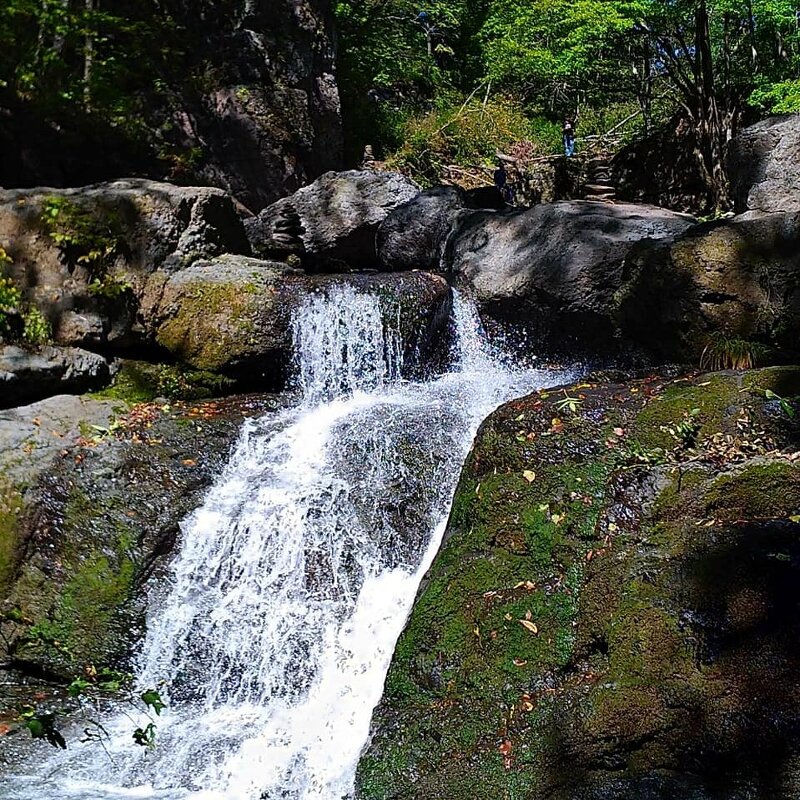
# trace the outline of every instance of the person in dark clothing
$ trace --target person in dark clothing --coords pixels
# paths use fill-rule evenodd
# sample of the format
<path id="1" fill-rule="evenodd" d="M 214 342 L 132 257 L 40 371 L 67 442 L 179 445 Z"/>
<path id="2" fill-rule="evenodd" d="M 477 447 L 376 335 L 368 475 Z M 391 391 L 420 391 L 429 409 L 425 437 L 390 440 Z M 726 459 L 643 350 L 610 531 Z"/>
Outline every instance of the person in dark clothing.
<path id="1" fill-rule="evenodd" d="M 508 174 L 502 161 L 498 163 L 497 169 L 494 172 L 494 183 L 496 188 L 507 205 L 514 205 L 515 193 L 513 186 L 508 179 Z"/>
<path id="2" fill-rule="evenodd" d="M 566 118 L 564 123 L 562 133 L 565 155 L 569 157 L 573 156 L 575 151 L 575 132 L 573 124 L 570 119 Z"/>
<path id="3" fill-rule="evenodd" d="M 504 162 L 498 162 L 497 168 L 494 172 L 494 183 L 499 192 L 502 193 L 507 184 L 508 178 L 508 174 L 503 163 Z"/>

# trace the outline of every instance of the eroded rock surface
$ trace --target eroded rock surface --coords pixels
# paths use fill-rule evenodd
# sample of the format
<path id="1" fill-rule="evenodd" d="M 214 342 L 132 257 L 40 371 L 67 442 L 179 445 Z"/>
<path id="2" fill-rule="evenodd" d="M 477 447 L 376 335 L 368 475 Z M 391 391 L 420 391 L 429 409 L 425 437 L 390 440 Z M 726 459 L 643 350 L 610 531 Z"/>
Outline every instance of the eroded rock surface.
<path id="1" fill-rule="evenodd" d="M 409 179 L 397 173 L 365 170 L 353 170 L 344 172 L 330 172 L 286 198 L 282 199 L 263 210 L 258 216 L 245 222 L 254 253 L 268 255 L 274 248 L 275 223 L 283 217 L 287 208 L 293 209 L 299 217 L 304 229 L 302 237 L 306 253 L 318 264 L 340 261 L 353 269 L 374 268 L 378 264 L 375 237 L 379 225 L 393 209 L 416 197 L 420 188 Z"/>

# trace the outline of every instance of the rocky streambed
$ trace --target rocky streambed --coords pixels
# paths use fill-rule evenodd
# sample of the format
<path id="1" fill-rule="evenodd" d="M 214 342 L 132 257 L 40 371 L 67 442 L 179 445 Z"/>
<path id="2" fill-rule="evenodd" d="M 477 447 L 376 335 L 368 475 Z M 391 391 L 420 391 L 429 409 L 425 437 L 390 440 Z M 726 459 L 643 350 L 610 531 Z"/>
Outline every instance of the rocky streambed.
<path id="1" fill-rule="evenodd" d="M 296 363 L 294 317 L 308 298 L 341 296 L 341 287 L 378 299 L 370 320 L 391 320 L 399 379 L 439 376 L 451 360 L 453 287 L 474 298 L 486 324 L 522 342 L 523 356 L 557 354 L 641 370 L 603 373 L 506 404 L 484 423 L 462 474 L 442 546 L 426 577 L 396 650 L 358 774 L 358 798 L 690 798 L 698 800 L 795 796 L 800 780 L 797 566 L 800 562 L 800 372 L 788 365 L 800 359 L 800 238 L 791 184 L 775 192 L 790 135 L 775 138 L 777 123 L 748 132 L 738 148 L 756 148 L 761 165 L 739 170 L 737 216 L 705 222 L 653 206 L 571 201 L 513 210 L 481 209 L 481 196 L 444 186 L 424 191 L 400 175 L 362 171 L 329 174 L 253 216 L 220 190 L 127 180 L 76 189 L 5 191 L 0 200 L 0 662 L 24 693 L 9 695 L 0 732 L 26 735 L 18 715 L 21 702 L 50 703 L 51 690 L 102 666 L 128 668 L 131 646 L 142 637 L 146 600 L 172 560 L 180 521 L 198 506 L 231 452 L 244 419 L 280 408 L 289 395 L 241 393 L 291 390 Z M 317 367 L 329 362 L 321 339 Z M 392 521 L 408 514 L 388 504 Z"/>

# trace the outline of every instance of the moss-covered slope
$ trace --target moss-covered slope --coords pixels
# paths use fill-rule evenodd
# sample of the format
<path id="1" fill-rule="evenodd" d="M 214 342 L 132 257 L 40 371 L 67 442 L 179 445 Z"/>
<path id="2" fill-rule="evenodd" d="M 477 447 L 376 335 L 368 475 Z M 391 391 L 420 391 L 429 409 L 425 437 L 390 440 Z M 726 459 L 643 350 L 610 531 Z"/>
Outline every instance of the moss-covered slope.
<path id="1" fill-rule="evenodd" d="M 586 384 L 537 394 L 504 406 L 483 425 L 461 478 L 444 544 L 424 583 L 397 649 L 374 721 L 374 737 L 358 768 L 358 798 L 459 799 L 793 797 L 800 786 L 796 766 L 800 709 L 800 439 L 792 397 L 800 393 L 800 369 L 773 369 L 750 373 L 724 373 L 687 380 L 648 379 L 615 384 Z"/>

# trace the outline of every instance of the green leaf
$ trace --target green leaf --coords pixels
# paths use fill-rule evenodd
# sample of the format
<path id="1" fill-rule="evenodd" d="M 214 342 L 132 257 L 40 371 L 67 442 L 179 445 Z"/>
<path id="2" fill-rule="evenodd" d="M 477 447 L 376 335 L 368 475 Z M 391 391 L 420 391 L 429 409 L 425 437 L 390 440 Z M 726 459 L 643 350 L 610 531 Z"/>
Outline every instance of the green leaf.
<path id="1" fill-rule="evenodd" d="M 152 709 L 156 715 L 160 715 L 161 711 L 166 707 L 157 691 L 150 689 L 141 694 L 141 699 L 144 704 Z"/>

